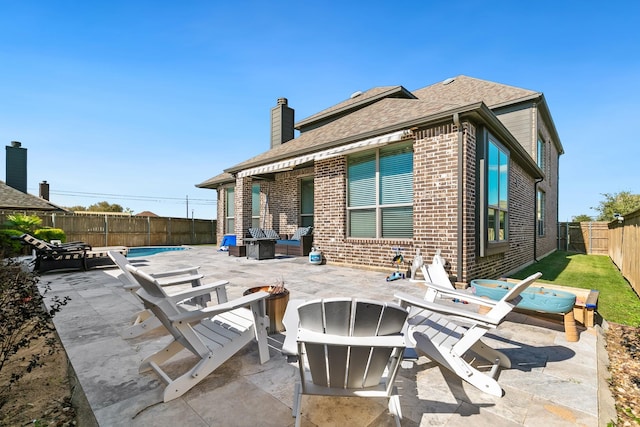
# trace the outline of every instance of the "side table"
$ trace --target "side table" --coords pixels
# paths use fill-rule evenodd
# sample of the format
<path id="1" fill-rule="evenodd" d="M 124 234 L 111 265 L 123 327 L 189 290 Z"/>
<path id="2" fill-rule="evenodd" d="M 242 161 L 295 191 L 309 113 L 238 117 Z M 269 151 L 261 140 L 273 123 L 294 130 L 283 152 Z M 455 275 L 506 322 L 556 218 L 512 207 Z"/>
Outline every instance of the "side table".
<path id="1" fill-rule="evenodd" d="M 248 259 L 257 259 L 255 260 L 271 259 L 275 258 L 275 244 L 276 240 L 272 239 L 267 239 L 261 238 L 257 239 L 253 238 L 245 238 L 243 242 L 246 246 L 246 255 Z"/>

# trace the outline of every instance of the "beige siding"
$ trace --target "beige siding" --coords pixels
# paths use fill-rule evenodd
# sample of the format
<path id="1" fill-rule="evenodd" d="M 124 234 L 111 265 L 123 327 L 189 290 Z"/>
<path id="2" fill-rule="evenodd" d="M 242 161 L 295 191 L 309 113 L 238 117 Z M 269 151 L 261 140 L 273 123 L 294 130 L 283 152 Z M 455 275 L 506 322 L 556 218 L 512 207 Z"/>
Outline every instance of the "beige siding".
<path id="1" fill-rule="evenodd" d="M 531 156 L 535 159 L 535 149 L 536 143 L 534 130 L 534 120 L 535 112 L 530 105 L 522 105 L 495 111 L 497 117 L 520 143 Z"/>

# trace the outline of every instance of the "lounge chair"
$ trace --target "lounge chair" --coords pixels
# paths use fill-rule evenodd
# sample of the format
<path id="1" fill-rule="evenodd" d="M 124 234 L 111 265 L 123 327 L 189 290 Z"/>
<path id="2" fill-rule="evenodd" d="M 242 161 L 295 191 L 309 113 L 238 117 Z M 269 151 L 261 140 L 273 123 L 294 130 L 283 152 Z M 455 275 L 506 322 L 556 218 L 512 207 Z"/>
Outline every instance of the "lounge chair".
<path id="1" fill-rule="evenodd" d="M 108 254 L 108 250 L 115 250 L 124 254 L 128 253 L 126 247 L 109 247 L 93 248 L 89 245 L 83 242 L 76 242 L 57 245 L 52 244 L 28 234 L 24 234 L 19 237 L 23 242 L 32 246 L 35 250 L 35 264 L 34 268 L 37 272 L 42 273 L 53 270 L 74 269 L 86 270 L 97 267 L 114 265 Z"/>
<path id="2" fill-rule="evenodd" d="M 164 287 L 188 284 L 195 288 L 203 285 L 201 280 L 204 276 L 198 272 L 198 267 L 188 267 L 181 269 L 168 271 L 157 273 L 148 273 L 153 277 Z M 125 339 L 134 338 L 162 326 L 161 322 L 148 308 L 137 313 L 132 325 L 125 328 L 122 334 Z M 196 307 L 202 308 L 207 306 L 207 302 L 211 301 L 210 292 L 215 289 L 218 302 L 227 302 L 226 287 L 229 281 L 221 280 L 207 286 L 206 288 L 202 287 L 202 294 L 178 306 L 186 310 L 191 309 L 185 305 L 190 303 Z M 124 255 L 116 251 L 108 251 L 108 255 L 112 260 L 120 269 L 121 273 L 118 277 L 123 284 L 123 288 L 138 297 L 137 292 L 140 288 L 139 283 L 126 267 L 130 262 Z"/>
<path id="3" fill-rule="evenodd" d="M 284 319 L 287 332 L 282 352 L 291 361 L 297 361 L 299 376 L 294 391 L 293 415 L 296 419 L 295 425 L 299 426 L 301 422 L 302 395 L 314 395 L 352 397 L 387 398 L 389 411 L 393 414 L 398 427 L 402 417 L 397 388 L 394 383 L 405 350 L 405 341 L 401 333 L 407 317 L 407 311 L 396 304 L 360 299 L 331 298 L 316 300 L 305 303 L 297 300 L 289 303 Z"/>
<path id="4" fill-rule="evenodd" d="M 264 299 L 269 296 L 268 292 L 258 292 L 209 307 L 185 312 L 177 306 L 177 301 L 184 300 L 201 294 L 200 288 L 206 288 L 206 285 L 169 296 L 165 292 L 159 280 L 132 265 L 125 266 L 142 287 L 136 293 L 142 299 L 146 308 L 150 309 L 174 338 L 172 342 L 154 354 L 144 359 L 139 369 L 141 373 L 153 369 L 167 385 L 163 394 L 163 401 L 167 402 L 181 396 L 201 381 L 228 359 L 255 339 L 258 343 L 259 357 L 261 364 L 269 361 L 269 350 L 267 342 L 267 334 L 268 318 L 265 314 Z M 160 366 L 185 349 L 194 354 L 198 359 L 190 369 L 173 380 Z"/>
<path id="5" fill-rule="evenodd" d="M 408 324 L 408 333 L 415 343 L 416 350 L 458 375 L 462 379 L 488 394 L 501 397 L 503 392 L 495 378 L 499 367 L 510 368 L 512 364 L 506 355 L 484 344 L 481 339 L 489 330 L 497 328 L 502 322 L 507 314 L 517 305 L 521 298 L 520 294 L 542 274 L 536 273 L 519 282 L 499 301 L 491 300 L 433 284 L 429 284 L 435 293 L 476 304 L 489 310 L 482 314 L 444 303 L 424 300 L 399 292 L 395 296 L 403 307 L 410 309 Z M 469 358 L 474 354 L 492 363 L 492 368 L 488 374 L 480 371 L 464 358 Z"/>

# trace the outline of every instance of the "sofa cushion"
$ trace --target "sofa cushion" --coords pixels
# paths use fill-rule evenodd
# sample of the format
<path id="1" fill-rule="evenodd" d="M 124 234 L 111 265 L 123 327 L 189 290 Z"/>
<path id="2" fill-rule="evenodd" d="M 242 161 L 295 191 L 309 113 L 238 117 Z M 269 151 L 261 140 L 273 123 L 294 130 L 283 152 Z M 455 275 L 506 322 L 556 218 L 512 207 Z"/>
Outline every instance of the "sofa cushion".
<path id="1" fill-rule="evenodd" d="M 301 242 L 300 240 L 288 240 L 285 239 L 281 240 L 276 240 L 276 245 L 296 246 L 300 246 Z"/>
<path id="2" fill-rule="evenodd" d="M 265 229 L 267 230 L 263 230 L 265 237 L 271 239 L 276 239 L 274 240 L 280 239 L 280 237 L 276 231 L 271 229 Z"/>
<path id="3" fill-rule="evenodd" d="M 264 238 L 266 237 L 262 229 L 260 228 L 249 228 L 248 230 L 251 236 L 256 239 L 260 238 Z"/>
<path id="4" fill-rule="evenodd" d="M 300 240 L 301 237 L 304 236 L 310 235 L 312 233 L 313 227 L 309 226 L 307 227 L 299 227 L 293 235 L 291 239 L 294 240 Z"/>

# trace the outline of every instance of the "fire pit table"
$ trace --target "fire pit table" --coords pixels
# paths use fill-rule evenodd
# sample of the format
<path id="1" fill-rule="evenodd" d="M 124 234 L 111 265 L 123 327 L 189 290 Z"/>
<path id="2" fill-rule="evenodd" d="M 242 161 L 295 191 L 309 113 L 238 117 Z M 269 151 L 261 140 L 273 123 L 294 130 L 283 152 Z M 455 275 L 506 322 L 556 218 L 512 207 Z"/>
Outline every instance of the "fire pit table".
<path id="1" fill-rule="evenodd" d="M 272 239 L 258 238 L 245 238 L 244 242 L 246 246 L 246 255 L 248 259 L 254 259 L 258 260 L 267 259 L 271 259 L 275 258 L 275 246 L 276 240 Z"/>

